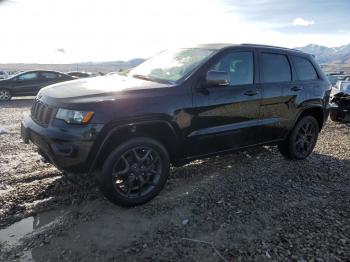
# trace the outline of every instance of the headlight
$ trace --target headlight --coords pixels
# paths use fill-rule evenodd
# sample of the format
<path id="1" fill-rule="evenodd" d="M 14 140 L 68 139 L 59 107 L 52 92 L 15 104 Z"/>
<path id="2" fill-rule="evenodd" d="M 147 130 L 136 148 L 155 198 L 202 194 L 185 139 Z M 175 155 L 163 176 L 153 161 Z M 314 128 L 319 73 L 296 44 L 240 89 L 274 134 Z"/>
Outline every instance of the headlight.
<path id="1" fill-rule="evenodd" d="M 79 111 L 64 109 L 60 108 L 57 112 L 56 117 L 58 119 L 64 120 L 66 123 L 71 124 L 86 124 L 90 121 L 94 114 L 94 112 L 88 111 Z"/>

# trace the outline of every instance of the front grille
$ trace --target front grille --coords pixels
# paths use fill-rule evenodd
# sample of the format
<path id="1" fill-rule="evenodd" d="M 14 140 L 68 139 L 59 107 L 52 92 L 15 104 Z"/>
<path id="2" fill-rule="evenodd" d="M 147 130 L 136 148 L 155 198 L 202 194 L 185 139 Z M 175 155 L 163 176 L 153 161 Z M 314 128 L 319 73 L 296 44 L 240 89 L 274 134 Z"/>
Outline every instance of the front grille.
<path id="1" fill-rule="evenodd" d="M 51 119 L 53 111 L 53 109 L 48 106 L 48 105 L 37 99 L 35 99 L 31 109 L 31 118 L 36 122 L 41 125 L 46 126 L 48 125 Z"/>

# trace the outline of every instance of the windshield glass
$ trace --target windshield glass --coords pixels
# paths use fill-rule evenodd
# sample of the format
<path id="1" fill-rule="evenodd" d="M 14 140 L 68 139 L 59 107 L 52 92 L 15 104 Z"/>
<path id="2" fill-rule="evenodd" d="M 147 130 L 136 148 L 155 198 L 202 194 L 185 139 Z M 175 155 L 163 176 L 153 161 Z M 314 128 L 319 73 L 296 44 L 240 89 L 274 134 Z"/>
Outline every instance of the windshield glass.
<path id="1" fill-rule="evenodd" d="M 140 65 L 130 71 L 128 75 L 136 78 L 140 78 L 149 80 L 154 81 L 158 81 L 175 82 L 188 75 L 192 72 L 213 53 L 213 50 L 201 49 L 194 49 L 182 49 L 168 50 L 160 53 L 155 56 L 150 58 Z"/>

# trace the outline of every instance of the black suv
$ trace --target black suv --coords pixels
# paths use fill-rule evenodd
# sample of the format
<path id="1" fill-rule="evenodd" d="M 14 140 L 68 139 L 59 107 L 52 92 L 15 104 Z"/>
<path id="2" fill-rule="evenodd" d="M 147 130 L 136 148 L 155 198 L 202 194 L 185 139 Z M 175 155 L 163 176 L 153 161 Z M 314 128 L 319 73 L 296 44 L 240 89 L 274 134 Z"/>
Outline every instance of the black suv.
<path id="1" fill-rule="evenodd" d="M 106 197 L 115 203 L 128 206 L 140 204 L 150 200 L 158 194 L 166 182 L 171 164 L 177 166 L 187 163 L 191 160 L 258 145 L 276 144 L 286 158 L 297 160 L 306 158 L 313 150 L 319 133 L 328 116 L 328 105 L 331 85 L 311 55 L 295 50 L 276 47 L 246 44 L 239 45 L 213 44 L 165 51 L 151 58 L 124 75 L 105 76 L 71 81 L 46 87 L 37 95 L 30 114 L 26 115 L 22 123 L 22 136 L 25 142 L 31 141 L 39 147 L 39 152 L 61 170 L 73 172 L 88 172 L 99 170 L 97 180 L 99 187 Z"/>

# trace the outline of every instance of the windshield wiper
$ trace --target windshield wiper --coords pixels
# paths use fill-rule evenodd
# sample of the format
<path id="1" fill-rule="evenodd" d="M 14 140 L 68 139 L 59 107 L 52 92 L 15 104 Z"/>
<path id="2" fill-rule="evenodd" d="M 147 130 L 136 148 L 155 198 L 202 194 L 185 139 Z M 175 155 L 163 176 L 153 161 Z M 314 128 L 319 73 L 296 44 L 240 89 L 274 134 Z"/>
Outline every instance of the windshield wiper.
<path id="1" fill-rule="evenodd" d="M 149 81 L 161 83 L 166 84 L 173 84 L 173 82 L 168 80 L 159 79 L 150 77 L 143 75 L 135 74 L 130 75 L 135 78 L 136 78 Z"/>
<path id="2" fill-rule="evenodd" d="M 147 76 L 137 74 L 133 74 L 132 77 L 144 80 L 151 81 L 155 81 L 153 79 Z"/>

